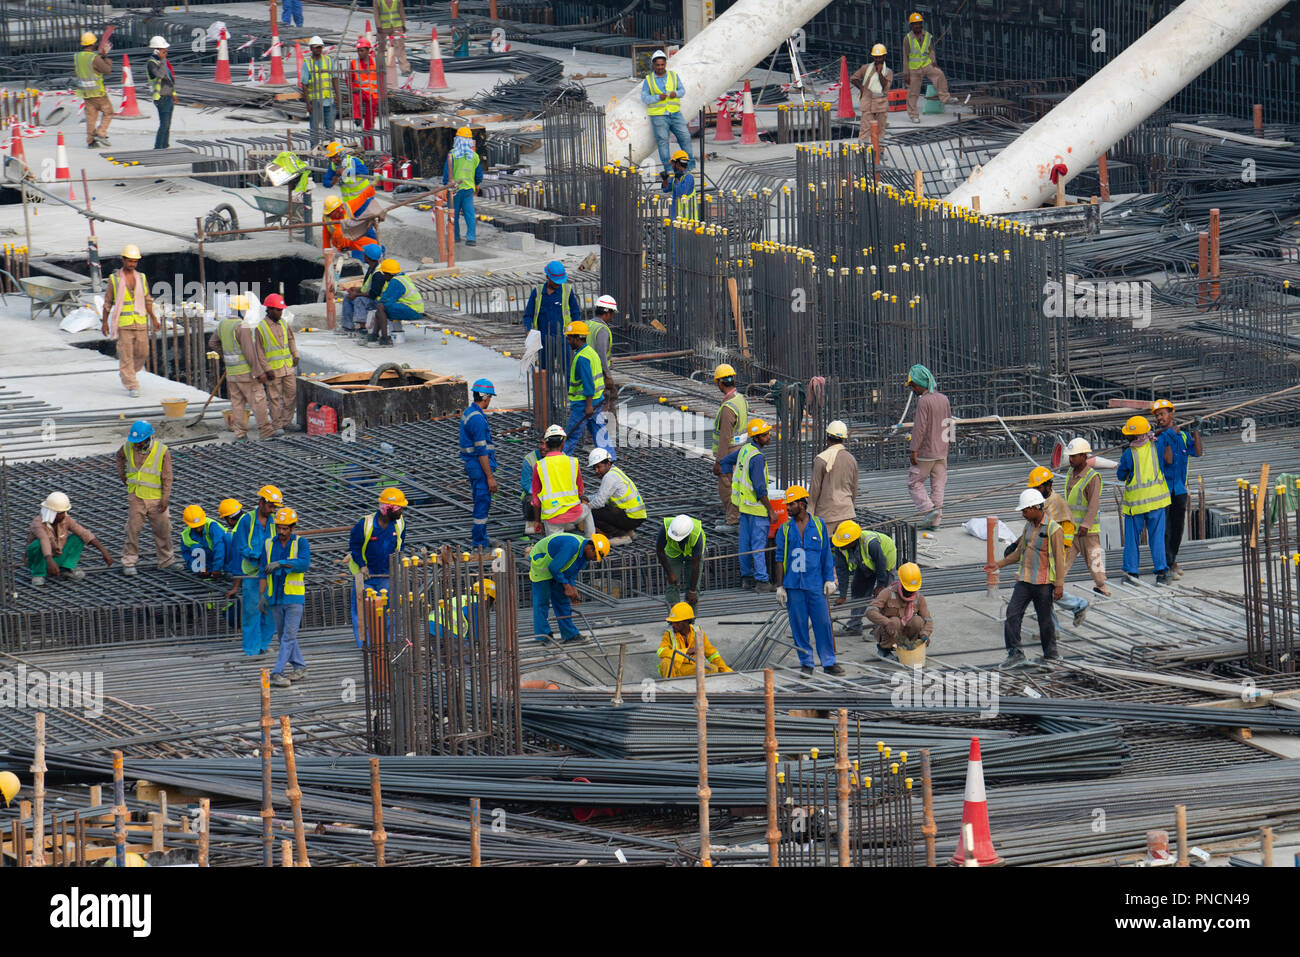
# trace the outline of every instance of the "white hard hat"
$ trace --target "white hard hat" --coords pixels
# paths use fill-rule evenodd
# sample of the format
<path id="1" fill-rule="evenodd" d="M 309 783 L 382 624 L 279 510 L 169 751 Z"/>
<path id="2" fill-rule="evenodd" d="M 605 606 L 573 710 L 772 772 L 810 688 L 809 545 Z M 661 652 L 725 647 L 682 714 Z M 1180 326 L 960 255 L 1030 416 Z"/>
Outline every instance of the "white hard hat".
<path id="1" fill-rule="evenodd" d="M 588 462 L 588 466 L 592 467 L 601 462 L 608 461 L 610 458 L 608 451 L 602 448 L 595 448 L 589 453 Z"/>
<path id="2" fill-rule="evenodd" d="M 1084 438 L 1080 437 L 1076 437 L 1069 442 L 1065 450 L 1067 456 L 1078 454 L 1092 455 L 1093 451 L 1089 442 Z"/>
<path id="3" fill-rule="evenodd" d="M 661 49 L 654 51 L 651 57 L 651 60 L 660 59 L 660 58 L 667 59 L 667 54 Z"/>
<path id="4" fill-rule="evenodd" d="M 149 47 L 152 49 L 167 49 L 171 46 L 162 36 L 154 35 L 149 42 Z"/>
<path id="5" fill-rule="evenodd" d="M 68 496 L 62 492 L 56 491 L 49 494 L 46 499 L 42 502 L 42 507 L 58 512 L 65 512 L 69 511 L 71 506 Z"/>
<path id="6" fill-rule="evenodd" d="M 1042 494 L 1036 489 L 1025 489 L 1020 493 L 1018 505 L 1018 509 L 1023 510 L 1027 508 L 1042 506 L 1045 500 Z"/>
<path id="7" fill-rule="evenodd" d="M 682 514 L 675 517 L 670 524 L 667 532 L 667 536 L 674 541 L 681 541 L 687 538 L 694 528 L 694 522 L 690 516 L 685 514 Z"/>
<path id="8" fill-rule="evenodd" d="M 549 439 L 555 437 L 566 438 L 567 434 L 561 425 L 551 425 L 546 430 L 544 434 L 544 438 Z"/>
<path id="9" fill-rule="evenodd" d="M 848 429 L 847 424 L 840 420 L 834 420 L 827 425 L 826 432 L 827 435 L 841 440 L 847 440 L 848 436 Z"/>
<path id="10" fill-rule="evenodd" d="M 309 43 L 309 47 L 320 46 L 325 46 L 322 39 L 319 35 L 315 35 L 310 38 Z"/>
<path id="11" fill-rule="evenodd" d="M 595 308 L 601 310 L 618 311 L 618 305 L 614 297 L 607 295 L 603 295 L 596 301 Z"/>

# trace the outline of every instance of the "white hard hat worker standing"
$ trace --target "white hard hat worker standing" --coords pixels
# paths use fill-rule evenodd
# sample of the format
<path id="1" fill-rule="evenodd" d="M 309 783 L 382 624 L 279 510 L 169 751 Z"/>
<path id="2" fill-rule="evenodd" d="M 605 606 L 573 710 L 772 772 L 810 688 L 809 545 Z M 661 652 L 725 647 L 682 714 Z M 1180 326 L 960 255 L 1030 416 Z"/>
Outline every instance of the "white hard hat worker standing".
<path id="1" fill-rule="evenodd" d="M 1056 629 L 1051 604 L 1064 594 L 1065 562 L 1064 530 L 1060 524 L 1046 518 L 1045 498 L 1037 489 L 1027 488 L 1020 493 L 1018 506 L 1027 523 L 1020 537 L 1004 557 L 994 562 L 994 568 L 1003 568 L 1019 562 L 1019 570 L 1004 624 L 1004 642 L 1008 655 L 999 667 L 1006 669 L 1026 666 L 1027 660 L 1021 648 L 1021 626 L 1026 608 L 1032 603 L 1037 616 L 1043 653 L 1042 664 L 1056 665 L 1061 661 L 1056 642 Z"/>

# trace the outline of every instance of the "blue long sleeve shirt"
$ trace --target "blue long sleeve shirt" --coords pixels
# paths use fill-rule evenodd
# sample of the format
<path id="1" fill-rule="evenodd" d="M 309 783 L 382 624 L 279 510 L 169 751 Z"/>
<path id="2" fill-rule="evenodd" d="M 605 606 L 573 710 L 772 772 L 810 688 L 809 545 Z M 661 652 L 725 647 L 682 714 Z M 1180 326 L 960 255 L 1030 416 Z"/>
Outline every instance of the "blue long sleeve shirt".
<path id="1" fill-rule="evenodd" d="M 242 556 L 235 535 L 235 530 L 223 526 L 223 531 L 225 538 L 225 545 L 221 570 L 233 576 L 242 574 Z"/>
<path id="2" fill-rule="evenodd" d="M 521 468 L 520 484 L 524 498 L 527 499 L 531 496 L 533 471 L 540 456 L 538 452 L 535 450 L 525 456 Z"/>
<path id="3" fill-rule="evenodd" d="M 554 290 L 547 292 L 543 284 L 543 290 L 537 328 L 541 331 L 544 337 L 561 333 L 562 310 L 560 292 L 562 287 L 556 286 Z M 533 329 L 533 317 L 538 291 L 536 286 L 530 293 L 523 311 L 522 324 L 527 331 Z M 570 322 L 581 318 L 580 306 L 575 290 L 570 286 L 569 309 Z"/>
<path id="4" fill-rule="evenodd" d="M 309 570 L 311 562 L 309 541 L 301 536 L 292 535 L 288 544 L 282 543 L 277 536 L 271 543 L 270 562 L 281 562 L 281 567 L 273 572 L 269 572 L 264 545 L 259 578 L 265 580 L 270 576 L 269 603 L 275 605 L 305 604 L 305 595 L 285 594 L 284 584 L 286 576 L 291 572 L 305 572 Z M 296 539 L 298 545 L 296 558 L 289 558 L 292 545 Z"/>
<path id="5" fill-rule="evenodd" d="M 793 588 L 821 592 L 825 583 L 834 580 L 834 565 L 831 539 L 821 519 L 810 518 L 802 533 L 793 519 L 788 519 L 777 531 L 775 541 L 777 561 L 784 563 L 785 571 L 781 584 L 788 589 Z"/>
<path id="6" fill-rule="evenodd" d="M 355 177 L 369 177 L 372 173 L 365 163 L 355 156 L 348 156 L 337 169 L 331 164 L 326 170 L 323 180 L 324 187 L 328 189 L 333 187 L 336 180 L 342 180 L 350 174 Z"/>
<path id="7" fill-rule="evenodd" d="M 551 579 L 563 585 L 571 585 L 576 583 L 579 574 L 586 566 L 587 560 L 582 553 L 585 539 L 576 535 L 559 535 L 552 538 L 548 544 L 547 553 L 550 559 L 547 566 Z M 563 567 L 573 558 L 573 564 L 566 569 Z"/>
<path id="8" fill-rule="evenodd" d="M 186 529 L 196 543 L 192 546 L 185 545 L 185 534 L 182 532 L 182 544 L 186 551 L 185 561 L 193 572 L 222 572 L 227 570 L 227 554 L 229 538 L 226 530 L 219 522 L 209 519 L 205 527 L 195 534 L 193 530 Z M 195 568 L 195 554 L 199 551 L 203 552 L 202 568 Z"/>
<path id="9" fill-rule="evenodd" d="M 402 283 L 394 281 L 396 277 L 390 276 L 388 281 L 384 286 L 382 291 L 379 295 L 378 302 L 387 305 L 391 305 L 397 303 L 405 293 L 405 289 Z"/>
<path id="10" fill-rule="evenodd" d="M 1187 494 L 1188 458 L 1197 456 L 1194 439 L 1191 435 L 1184 431 L 1169 428 L 1160 433 L 1155 440 L 1155 452 L 1172 495 Z M 1165 464 L 1164 451 L 1166 447 L 1173 450 L 1173 464 Z"/>
<path id="11" fill-rule="evenodd" d="M 767 499 L 767 488 L 765 466 L 765 456 L 761 451 L 752 456 L 749 462 L 749 475 L 751 486 L 755 491 L 755 495 L 762 501 Z M 737 459 L 741 451 L 745 446 L 741 445 L 719 462 L 720 470 L 724 475 L 730 475 L 734 473 Z"/>
<path id="12" fill-rule="evenodd" d="M 661 191 L 672 193 L 672 209 L 674 216 L 678 213 L 680 201 L 683 196 L 689 196 L 695 192 L 696 185 L 692 174 L 688 172 L 680 174 L 674 174 L 667 183 L 661 183 Z"/>
<path id="13" fill-rule="evenodd" d="M 360 567 L 368 568 L 372 576 L 387 578 L 389 574 L 389 558 L 393 552 L 397 551 L 397 535 L 396 522 L 389 522 L 386 528 L 382 526 L 376 513 L 374 520 L 371 537 L 363 559 L 362 550 L 365 539 L 365 518 L 360 519 L 351 530 L 349 547 L 352 560 Z"/>
<path id="14" fill-rule="evenodd" d="M 680 97 L 684 97 L 685 91 L 684 86 L 681 82 L 680 76 L 670 69 L 665 72 L 664 78 L 655 77 L 656 83 L 662 93 L 676 92 Z M 640 95 L 643 105 L 648 106 L 659 101 L 658 96 L 650 91 L 649 76 L 653 75 L 653 71 L 641 84 Z"/>
<path id="15" fill-rule="evenodd" d="M 495 472 L 497 465 L 489 421 L 482 408 L 476 403 L 472 403 L 463 413 L 460 428 L 460 456 L 464 463 L 478 465 L 478 458 L 484 454 L 488 457 L 490 468 Z"/>
<path id="16" fill-rule="evenodd" d="M 264 523 L 258 518 L 256 511 L 252 510 L 244 514 L 240 519 L 232 535 L 234 548 L 243 562 L 240 573 L 251 575 L 262 563 L 266 540 L 275 534 L 275 523 L 269 516 Z"/>

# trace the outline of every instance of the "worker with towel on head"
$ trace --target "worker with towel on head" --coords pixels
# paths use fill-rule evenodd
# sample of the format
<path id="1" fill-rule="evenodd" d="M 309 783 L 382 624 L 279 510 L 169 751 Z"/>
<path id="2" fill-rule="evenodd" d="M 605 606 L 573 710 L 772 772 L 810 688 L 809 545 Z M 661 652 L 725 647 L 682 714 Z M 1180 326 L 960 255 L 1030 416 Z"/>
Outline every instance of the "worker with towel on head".
<path id="1" fill-rule="evenodd" d="M 483 165 L 478 154 L 471 129 L 467 126 L 457 129 L 451 150 L 446 159 L 443 174 L 443 185 L 454 185 L 455 189 L 452 202 L 452 214 L 455 241 L 460 242 L 460 218 L 464 217 L 466 224 L 466 241 L 469 246 L 476 246 L 476 219 L 474 205 L 474 198 L 483 178 Z"/>
<path id="2" fill-rule="evenodd" d="M 934 529 L 940 528 L 947 469 L 947 457 L 950 444 L 955 436 L 954 423 L 948 398 L 937 390 L 936 378 L 926 366 L 917 363 L 909 371 L 906 385 L 917 398 L 909 451 L 910 465 L 908 477 L 908 489 L 915 507 L 922 513 L 922 527 Z M 928 477 L 930 489 L 928 496 L 924 486 Z"/>
<path id="3" fill-rule="evenodd" d="M 66 573 L 73 580 L 81 580 L 86 574 L 77 567 L 85 545 L 93 545 L 99 550 L 106 564 L 111 567 L 113 559 L 96 536 L 70 517 L 71 502 L 65 493 L 56 491 L 49 494 L 41 504 L 40 513 L 30 524 L 25 556 L 33 586 L 44 586 L 49 576 L 60 578 Z"/>

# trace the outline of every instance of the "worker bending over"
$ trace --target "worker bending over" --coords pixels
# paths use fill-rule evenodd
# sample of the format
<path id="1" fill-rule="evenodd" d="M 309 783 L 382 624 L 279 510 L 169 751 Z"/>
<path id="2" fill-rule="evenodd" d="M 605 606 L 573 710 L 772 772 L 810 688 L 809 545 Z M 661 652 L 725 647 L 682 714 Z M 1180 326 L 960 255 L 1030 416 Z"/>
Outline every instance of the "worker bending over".
<path id="1" fill-rule="evenodd" d="M 140 395 L 138 373 L 146 367 L 149 352 L 148 326 L 151 321 L 156 332 L 163 329 L 150 294 L 147 277 L 137 269 L 142 255 L 137 245 L 129 244 L 122 249 L 120 268 L 111 275 L 106 287 L 101 323 L 102 334 L 116 340 L 120 380 L 133 398 Z"/>
<path id="2" fill-rule="evenodd" d="M 936 66 L 935 38 L 925 29 L 922 14 L 913 12 L 909 17 L 910 32 L 905 36 L 904 44 L 907 61 L 906 81 L 908 85 L 907 112 L 912 123 L 919 123 L 918 99 L 924 79 L 934 83 L 940 101 L 944 103 L 955 103 L 955 98 L 949 95 L 946 78 L 943 72 Z"/>
<path id="3" fill-rule="evenodd" d="M 866 146 L 871 143 L 870 125 L 873 120 L 877 122 L 877 142 L 883 145 L 889 112 L 889 95 L 895 74 L 885 63 L 887 52 L 885 45 L 878 43 L 871 48 L 871 63 L 861 66 L 850 78 L 850 84 L 860 93 L 860 126 L 859 141 Z"/>
<path id="4" fill-rule="evenodd" d="M 808 492 L 800 486 L 787 487 L 785 501 L 789 518 L 779 528 L 776 535 L 777 573 L 782 583 L 777 589 L 778 600 L 787 610 L 792 635 L 801 666 L 801 677 L 811 677 L 813 673 L 813 649 L 809 639 L 810 629 L 815 640 L 817 657 L 826 673 L 839 676 L 845 672 L 837 663 L 827 598 L 836 592 L 831 540 L 824 523 L 807 512 Z"/>
<path id="5" fill-rule="evenodd" d="M 1065 501 L 1069 511 L 1073 532 L 1066 530 L 1065 571 L 1067 575 L 1075 557 L 1082 554 L 1094 582 L 1093 592 L 1110 597 L 1105 568 L 1105 555 L 1100 538 L 1101 526 L 1099 520 L 1103 482 L 1101 476 L 1088 462 L 1094 452 L 1086 439 L 1076 436 L 1066 447 L 1065 451 L 1071 468 L 1066 480 Z"/>
<path id="6" fill-rule="evenodd" d="M 260 591 L 259 611 L 263 613 L 270 609 L 280 644 L 278 657 L 270 676 L 271 684 L 284 688 L 306 676 L 306 670 L 297 636 L 301 625 L 305 604 L 305 575 L 311 564 L 309 541 L 295 533 L 298 517 L 294 509 L 282 506 L 274 516 L 276 535 L 267 539 L 260 567 L 258 586 Z"/>
<path id="7" fill-rule="evenodd" d="M 323 186 L 328 189 L 337 185 L 343 202 L 358 216 L 367 211 L 375 194 L 372 172 L 360 158 L 345 151 L 339 142 L 333 141 L 326 146 L 327 167 L 323 179 Z"/>
<path id="8" fill-rule="evenodd" d="M 1176 579 L 1182 578 L 1182 571 L 1176 562 L 1185 530 L 1188 499 L 1187 477 L 1189 456 L 1200 457 L 1203 451 L 1199 418 L 1194 420 L 1192 433 L 1179 429 L 1174 425 L 1175 406 L 1168 399 L 1161 399 L 1154 403 L 1152 410 L 1156 419 L 1155 448 L 1170 494 L 1170 503 L 1166 509 L 1166 526 L 1165 549 L 1169 575 Z"/>
<path id="9" fill-rule="evenodd" d="M 472 547 L 485 548 L 490 546 L 487 527 L 492 495 L 496 493 L 498 484 L 494 475 L 497 465 L 490 423 L 485 413 L 496 393 L 493 383 L 485 377 L 475 381 L 472 387 L 472 401 L 462 414 L 459 436 L 460 454 L 472 491 L 473 509 Z"/>
<path id="10" fill-rule="evenodd" d="M 263 359 L 269 378 L 265 385 L 268 404 L 268 414 L 274 427 L 272 435 L 283 436 L 293 421 L 296 411 L 296 374 L 300 361 L 291 322 L 282 316 L 287 305 L 281 295 L 272 292 L 263 303 L 266 315 L 258 325 L 259 341 Z"/>
<path id="11" fill-rule="evenodd" d="M 866 610 L 866 617 L 873 623 L 878 657 L 889 660 L 897 660 L 896 645 L 901 638 L 912 644 L 922 637 L 928 643 L 933 631 L 933 622 L 926 600 L 920 593 L 922 578 L 920 568 L 914 563 L 909 562 L 898 568 L 898 581 L 878 592 Z"/>
<path id="12" fill-rule="evenodd" d="M 665 572 L 667 583 L 665 597 L 670 609 L 681 600 L 680 588 L 684 583 L 686 590 L 686 602 L 693 606 L 698 603 L 704 552 L 706 547 L 706 534 L 700 521 L 682 513 L 675 517 L 665 517 L 656 545 L 656 555 Z"/>
<path id="13" fill-rule="evenodd" d="M 776 523 L 776 514 L 768 498 L 768 490 L 771 480 L 764 450 L 771 441 L 771 427 L 760 418 L 750 419 L 747 430 L 749 441 L 737 448 L 719 463 L 720 472 L 730 478 L 732 501 L 739 511 L 739 563 L 742 577 L 741 589 L 753 589 L 760 593 L 771 592 L 774 588 L 769 580 L 766 555 L 769 532 Z"/>
<path id="14" fill-rule="evenodd" d="M 376 308 L 375 331 L 368 335 L 368 342 L 391 347 L 394 343 L 389 331 L 402 332 L 402 322 L 423 319 L 425 308 L 423 297 L 410 278 L 403 273 L 397 260 L 388 257 L 380 263 L 379 268 L 387 277 Z"/>
<path id="15" fill-rule="evenodd" d="M 702 642 L 706 674 L 731 673 L 731 669 L 710 641 L 704 631 L 695 625 L 695 610 L 689 602 L 677 602 L 671 609 L 666 620 L 672 626 L 664 632 L 658 651 L 658 670 L 661 678 L 672 678 L 696 675 L 696 641 Z"/>
<path id="16" fill-rule="evenodd" d="M 578 449 L 584 428 L 590 432 L 594 444 L 607 452 L 612 460 L 617 459 L 604 417 L 605 387 L 603 367 L 600 356 L 588 343 L 588 327 L 585 321 L 575 320 L 566 327 L 565 334 L 571 353 L 568 394 L 570 411 L 566 432 L 565 453 L 571 455 Z"/>
<path id="17" fill-rule="evenodd" d="M 186 527 L 182 531 L 183 560 L 190 570 L 202 578 L 222 578 L 226 570 L 229 539 L 225 528 L 218 522 L 208 517 L 202 507 L 192 503 L 183 510 L 183 520 Z"/>
<path id="18" fill-rule="evenodd" d="M 1064 533 L 1060 524 L 1047 518 L 1043 496 L 1036 489 L 1026 489 L 1021 492 L 1018 504 L 1026 523 L 1020 537 L 1005 556 L 986 568 L 986 572 L 1006 567 L 1018 561 L 1020 568 L 1007 610 L 1004 626 L 1004 640 L 1007 656 L 999 667 L 1012 668 L 1024 665 L 1027 659 L 1021 649 L 1021 626 L 1026 608 L 1032 602 L 1037 616 L 1044 664 L 1056 664 L 1062 660 L 1057 650 L 1056 631 L 1052 609 L 1053 601 L 1064 594 Z"/>
<path id="19" fill-rule="evenodd" d="M 483 178 L 483 166 L 478 153 L 471 129 L 463 126 L 456 133 L 451 150 L 446 159 L 442 180 L 445 185 L 454 185 L 455 189 L 452 201 L 452 217 L 454 229 L 454 241 L 460 242 L 460 219 L 465 218 L 467 246 L 476 246 L 476 219 L 474 200 Z"/>
<path id="20" fill-rule="evenodd" d="M 613 464 L 607 451 L 602 448 L 595 448 L 589 455 L 588 464 L 600 480 L 600 488 L 589 498 L 589 504 L 594 521 L 598 530 L 609 538 L 612 544 L 626 544 L 635 538 L 635 530 L 646 520 L 647 512 L 644 501 L 635 484 L 619 466 Z"/>
<path id="21" fill-rule="evenodd" d="M 70 500 L 66 494 L 58 491 L 49 494 L 41 505 L 39 515 L 31 521 L 25 551 L 25 557 L 33 586 L 45 586 L 48 575 L 59 579 L 66 572 L 72 580 L 82 580 L 86 573 L 77 567 L 85 545 L 93 545 L 99 550 L 107 566 L 111 567 L 113 560 L 107 550 L 95 535 L 70 517 Z"/>
<path id="22" fill-rule="evenodd" d="M 557 425 L 550 425 L 544 434 L 546 453 L 536 462 L 531 481 L 531 496 L 548 533 L 562 531 L 581 522 L 585 534 L 590 537 L 597 533 L 590 507 L 584 500 L 585 490 L 577 459 L 564 453 L 562 448 L 566 437 L 563 428 Z"/>
<path id="23" fill-rule="evenodd" d="M 897 564 L 897 545 L 889 535 L 872 530 L 863 531 L 855 521 L 844 521 L 837 526 L 832 536 L 835 553 L 834 557 L 839 586 L 835 606 L 844 605 L 849 595 L 855 602 L 842 633 L 848 635 L 861 635 L 861 623 L 864 612 L 863 601 L 869 593 L 877 595 L 890 584 L 892 571 Z"/>
<path id="24" fill-rule="evenodd" d="M 1127 584 L 1139 584 L 1140 543 L 1142 531 L 1146 532 L 1157 584 L 1168 583 L 1168 563 L 1165 550 L 1166 532 L 1166 510 L 1171 503 L 1170 490 L 1159 462 L 1148 420 L 1142 416 L 1129 417 L 1121 431 L 1129 438 L 1129 446 L 1123 450 L 1117 472 L 1117 478 L 1125 483 L 1122 500 L 1124 531 L 1123 566 Z"/>
<path id="25" fill-rule="evenodd" d="M 553 607 L 563 642 L 579 637 L 579 632 L 573 621 L 572 601 L 580 601 L 575 585 L 578 575 L 589 562 L 602 560 L 609 552 L 609 540 L 598 532 L 589 538 L 565 532 L 558 532 L 549 535 L 534 544 L 529 550 L 534 636 L 537 641 L 544 643 L 552 638 L 547 611 Z"/>
<path id="26" fill-rule="evenodd" d="M 221 320 L 208 342 L 209 349 L 221 351 L 230 398 L 232 426 L 237 442 L 247 440 L 247 412 L 250 408 L 257 422 L 260 438 L 264 440 L 272 437 L 275 427 L 271 417 L 265 387 L 271 381 L 272 373 L 266 366 L 264 353 L 257 343 L 258 320 L 250 311 L 248 298 L 238 294 L 227 301 L 233 315 Z"/>
<path id="27" fill-rule="evenodd" d="M 262 655 L 269 649 L 275 633 L 275 620 L 268 607 L 262 605 L 259 582 L 259 575 L 267 542 L 276 536 L 276 523 L 274 517 L 278 509 L 284 505 L 283 494 L 275 485 L 264 485 L 258 492 L 259 500 L 257 510 L 241 515 L 231 535 L 231 547 L 240 557 L 239 578 L 226 595 L 230 599 L 238 589 L 241 599 L 241 617 L 242 647 L 246 656 Z"/>
<path id="28" fill-rule="evenodd" d="M 402 548 L 405 530 L 404 511 L 409 502 L 398 487 L 383 489 L 378 497 L 378 510 L 357 521 L 350 532 L 348 568 L 354 577 L 351 604 L 354 638 L 360 648 L 363 644 L 359 635 L 358 614 L 358 596 L 364 587 L 379 592 L 387 589 L 390 581 L 390 556 Z"/>
<path id="29" fill-rule="evenodd" d="M 387 213 L 374 207 L 366 208 L 364 212 L 359 212 L 348 203 L 335 196 L 325 196 L 323 203 L 322 251 L 332 248 L 342 253 L 346 253 L 361 262 L 365 259 L 363 250 L 366 246 L 378 243 L 378 226 Z M 369 201 L 362 202 L 354 200 L 358 208 L 369 207 Z M 341 261 L 336 261 L 336 268 L 341 268 Z"/>
<path id="30" fill-rule="evenodd" d="M 152 531 L 159 570 L 169 568 L 174 562 L 169 506 L 173 478 L 171 453 L 163 443 L 155 439 L 153 426 L 145 420 L 138 420 L 131 427 L 127 440 L 116 452 L 116 461 L 119 477 L 127 489 L 128 514 L 122 562 L 124 574 L 132 576 L 138 574 L 136 566 L 139 560 L 138 539 L 146 520 Z"/>
<path id="31" fill-rule="evenodd" d="M 1061 525 L 1067 549 L 1072 541 L 1075 530 L 1071 509 L 1064 498 L 1053 491 L 1054 475 L 1048 467 L 1038 466 L 1033 469 L 1028 477 L 1026 487 L 1037 490 L 1044 498 L 1044 509 L 1047 519 Z M 1085 619 L 1089 602 L 1080 596 L 1065 593 L 1055 601 L 1073 614 L 1073 626 L 1078 627 Z M 1062 576 L 1063 581 L 1069 564 L 1067 559 Z"/>
<path id="32" fill-rule="evenodd" d="M 947 456 L 954 433 L 954 423 L 948 398 L 938 390 L 934 375 L 923 365 L 916 363 L 909 372 L 906 384 L 917 398 L 909 453 L 910 463 L 908 478 L 909 493 L 917 510 L 923 512 L 923 528 L 940 528 L 947 470 Z M 927 496 L 925 486 L 928 477 L 930 490 Z"/>
<path id="33" fill-rule="evenodd" d="M 439 600 L 436 608 L 428 614 L 429 635 L 435 637 L 458 636 L 466 639 L 479 637 L 480 631 L 480 617 L 485 625 L 496 603 L 496 584 L 490 577 L 474 582 L 470 587 L 469 592 L 456 598 Z"/>
<path id="34" fill-rule="evenodd" d="M 732 477 L 730 473 L 723 475 L 720 463 L 747 440 L 746 428 L 750 420 L 747 400 L 736 388 L 736 370 L 729 364 L 723 363 L 716 367 L 714 373 L 715 384 L 724 397 L 714 420 L 712 443 L 714 462 L 713 471 L 718 480 L 719 497 L 725 513 L 725 521 L 716 527 L 720 531 L 739 524 L 739 509 L 732 499 Z"/>

